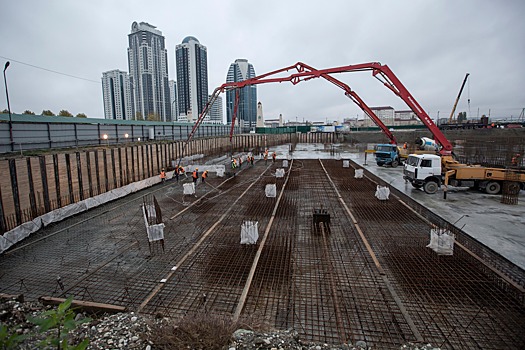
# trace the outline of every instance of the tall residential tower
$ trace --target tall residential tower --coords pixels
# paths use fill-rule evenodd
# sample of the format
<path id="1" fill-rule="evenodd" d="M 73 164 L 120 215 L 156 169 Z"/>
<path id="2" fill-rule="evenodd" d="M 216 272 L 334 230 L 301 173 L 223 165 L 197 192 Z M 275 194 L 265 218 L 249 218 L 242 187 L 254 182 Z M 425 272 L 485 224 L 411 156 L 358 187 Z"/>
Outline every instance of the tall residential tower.
<path id="1" fill-rule="evenodd" d="M 133 22 L 129 38 L 128 59 L 131 88 L 133 92 L 135 111 L 135 119 L 150 119 L 164 121 L 172 121 L 170 93 L 168 81 L 168 74 L 167 51 L 165 48 L 165 40 L 160 30 L 150 24 L 143 22 L 139 23 Z"/>
<path id="2" fill-rule="evenodd" d="M 188 119 L 188 122 L 192 122 L 198 117 L 205 107 L 208 99 L 208 84 L 207 61 L 207 48 L 199 43 L 196 37 L 188 36 L 175 49 L 176 58 L 178 105 L 179 115 Z M 209 115 L 205 117 L 204 121 L 209 121 Z"/>
<path id="3" fill-rule="evenodd" d="M 257 119 L 257 88 L 255 84 L 250 86 L 246 86 L 239 90 L 239 100 L 237 120 L 237 124 L 243 127 L 255 127 Z M 248 60 L 244 59 L 238 59 L 230 65 L 227 76 L 226 82 L 237 82 L 247 80 L 255 77 L 255 72 L 252 64 L 248 63 Z M 236 95 L 236 89 L 232 90 L 227 90 L 226 95 L 227 122 L 231 123 L 233 114 Z"/>
<path id="4" fill-rule="evenodd" d="M 113 71 L 104 72 L 102 78 L 102 84 L 104 104 L 104 113 L 105 119 L 133 120 L 134 110 L 130 86 L 130 81 L 128 73 L 118 70 L 111 70 Z"/>

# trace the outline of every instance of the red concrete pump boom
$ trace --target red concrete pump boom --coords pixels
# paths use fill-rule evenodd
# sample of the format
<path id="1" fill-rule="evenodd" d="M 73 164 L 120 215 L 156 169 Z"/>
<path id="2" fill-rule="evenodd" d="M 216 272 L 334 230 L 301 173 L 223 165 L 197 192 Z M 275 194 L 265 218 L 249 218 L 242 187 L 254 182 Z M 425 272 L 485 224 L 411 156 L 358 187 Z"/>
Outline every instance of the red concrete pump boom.
<path id="1" fill-rule="evenodd" d="M 226 90 L 236 89 L 237 90 L 246 86 L 278 82 L 284 82 L 288 81 L 295 85 L 303 81 L 321 77 L 327 80 L 345 91 L 345 95 L 360 107 L 381 129 L 387 136 L 390 140 L 392 144 L 396 144 L 396 140 L 394 136 L 383 123 L 354 91 L 346 84 L 331 76 L 331 74 L 371 70 L 373 76 L 381 82 L 390 90 L 404 101 L 432 133 L 436 142 L 442 147 L 440 153 L 444 155 L 450 155 L 452 151 L 452 145 L 427 114 L 387 65 L 383 65 L 378 62 L 365 63 L 361 64 L 344 66 L 319 70 L 311 67 L 303 63 L 299 62 L 294 65 L 276 70 L 244 81 L 226 83 L 215 89 L 210 99 L 192 129 L 188 137 L 188 141 L 190 141 L 201 122 L 208 113 L 211 107 L 218 95 Z M 239 95 L 237 91 L 234 112 L 230 134 L 230 139 L 233 134 Z M 290 71 L 295 69 L 297 72 L 285 77 L 271 77 L 277 74 Z"/>

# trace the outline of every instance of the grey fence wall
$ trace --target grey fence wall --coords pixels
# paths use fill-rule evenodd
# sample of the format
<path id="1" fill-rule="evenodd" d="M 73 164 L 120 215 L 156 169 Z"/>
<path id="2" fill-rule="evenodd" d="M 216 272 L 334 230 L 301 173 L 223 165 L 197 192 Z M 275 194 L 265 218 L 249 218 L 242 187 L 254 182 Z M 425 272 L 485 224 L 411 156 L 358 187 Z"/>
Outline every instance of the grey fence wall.
<path id="1" fill-rule="evenodd" d="M 136 141 L 167 140 L 174 141 L 187 139 L 193 125 L 189 123 L 176 123 L 112 120 L 88 118 L 11 115 L 11 123 L 8 114 L 0 114 L 0 153 L 17 152 L 22 152 L 30 150 L 77 147 L 101 145 L 112 145 Z M 223 136 L 230 134 L 230 126 L 224 125 L 202 124 L 197 130 L 195 138 Z M 235 134 L 247 131 L 236 128 Z M 11 143 L 10 123 L 12 126 L 12 141 Z"/>

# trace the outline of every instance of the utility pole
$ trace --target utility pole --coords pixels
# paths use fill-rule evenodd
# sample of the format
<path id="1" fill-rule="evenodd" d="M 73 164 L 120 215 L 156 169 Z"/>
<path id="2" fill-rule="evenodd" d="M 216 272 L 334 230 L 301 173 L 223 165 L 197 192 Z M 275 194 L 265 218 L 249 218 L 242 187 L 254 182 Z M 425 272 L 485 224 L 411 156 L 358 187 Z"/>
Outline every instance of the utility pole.
<path id="1" fill-rule="evenodd" d="M 12 126 L 12 114 L 11 114 L 9 98 L 8 93 L 8 89 L 6 77 L 6 69 L 9 67 L 10 63 L 8 60 L 5 64 L 4 71 L 3 69 L 4 80 L 6 91 L 6 95 L 8 108 L 9 118 L 9 127 L 10 137 L 11 151 L 14 151 L 14 144 Z"/>

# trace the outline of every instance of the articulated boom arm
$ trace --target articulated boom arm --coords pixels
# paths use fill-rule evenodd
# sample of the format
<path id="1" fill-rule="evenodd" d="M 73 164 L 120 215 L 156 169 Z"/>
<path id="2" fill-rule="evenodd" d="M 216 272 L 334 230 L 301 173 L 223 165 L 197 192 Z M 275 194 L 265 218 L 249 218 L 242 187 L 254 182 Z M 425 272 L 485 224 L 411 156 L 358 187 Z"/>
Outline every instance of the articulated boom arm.
<path id="1" fill-rule="evenodd" d="M 373 75 L 395 94 L 405 102 L 432 133 L 436 142 L 442 146 L 441 154 L 451 154 L 452 149 L 452 145 L 422 108 L 390 69 L 389 67 L 376 62 L 344 66 L 319 70 L 313 68 L 303 63 L 299 62 L 294 65 L 277 70 L 243 81 L 226 83 L 215 89 L 211 99 L 208 102 L 204 111 L 200 114 L 198 119 L 189 136 L 188 141 L 191 139 L 196 129 L 210 109 L 213 102 L 220 93 L 229 90 L 234 89 L 238 90 L 246 86 L 277 82 L 279 83 L 288 81 L 295 85 L 303 81 L 322 77 L 345 91 L 345 95 L 355 103 L 376 123 L 389 138 L 392 144 L 396 144 L 395 137 L 382 122 L 355 92 L 346 84 L 331 76 L 331 74 L 371 70 Z M 237 110 L 238 98 L 239 93 L 236 93 L 236 101 L 230 136 L 231 140 Z M 280 73 L 287 72 L 291 70 L 296 70 L 297 72 L 284 77 L 271 77 Z"/>

